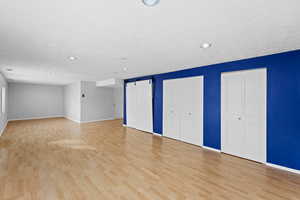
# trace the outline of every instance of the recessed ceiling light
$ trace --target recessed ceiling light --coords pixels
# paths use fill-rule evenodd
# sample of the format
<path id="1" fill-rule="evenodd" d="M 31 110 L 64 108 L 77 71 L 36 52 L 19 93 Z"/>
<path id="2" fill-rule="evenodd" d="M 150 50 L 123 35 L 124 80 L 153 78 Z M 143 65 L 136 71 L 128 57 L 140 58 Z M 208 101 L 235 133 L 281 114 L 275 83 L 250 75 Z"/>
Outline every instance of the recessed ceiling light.
<path id="1" fill-rule="evenodd" d="M 151 7 L 156 5 L 161 1 L 159 0 L 143 0 L 143 3 L 147 6 L 151 6 Z"/>
<path id="2" fill-rule="evenodd" d="M 201 46 L 201 48 L 205 49 L 208 48 L 209 48 L 213 45 L 210 43 L 203 43 Z"/>
<path id="3" fill-rule="evenodd" d="M 70 55 L 69 60 L 76 60 L 77 58 L 73 56 L 71 56 Z"/>
<path id="4" fill-rule="evenodd" d="M 7 68 L 6 71 L 11 72 L 14 70 L 10 68 Z"/>

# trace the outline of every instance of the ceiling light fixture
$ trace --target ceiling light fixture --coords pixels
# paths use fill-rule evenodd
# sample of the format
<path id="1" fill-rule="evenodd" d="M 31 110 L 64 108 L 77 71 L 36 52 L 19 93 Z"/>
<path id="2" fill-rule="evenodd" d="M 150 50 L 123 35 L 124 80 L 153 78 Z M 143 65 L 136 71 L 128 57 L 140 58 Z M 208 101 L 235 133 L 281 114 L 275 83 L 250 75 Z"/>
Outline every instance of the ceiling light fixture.
<path id="1" fill-rule="evenodd" d="M 142 0 L 145 5 L 151 7 L 156 5 L 161 1 L 159 0 Z"/>
<path id="2" fill-rule="evenodd" d="M 71 61 L 78 59 L 76 57 L 72 56 L 71 57 L 70 55 L 69 60 L 73 60 Z"/>
<path id="3" fill-rule="evenodd" d="M 209 48 L 213 45 L 210 43 L 203 43 L 201 46 L 201 48 L 205 49 L 208 48 Z"/>

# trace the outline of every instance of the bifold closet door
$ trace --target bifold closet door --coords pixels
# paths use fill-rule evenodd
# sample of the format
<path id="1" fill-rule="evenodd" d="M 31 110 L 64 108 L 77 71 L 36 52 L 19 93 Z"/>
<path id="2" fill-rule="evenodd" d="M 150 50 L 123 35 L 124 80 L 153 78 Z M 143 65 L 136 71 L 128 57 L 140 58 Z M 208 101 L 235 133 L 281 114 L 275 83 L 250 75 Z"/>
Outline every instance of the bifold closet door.
<path id="1" fill-rule="evenodd" d="M 265 68 L 262 69 L 248 70 L 224 73 L 222 75 L 222 144 L 222 151 L 226 153 L 260 162 L 266 162 L 266 101 L 267 79 L 267 73 Z"/>
<path id="2" fill-rule="evenodd" d="M 180 126 L 181 140 L 185 142 L 200 146 L 202 146 L 203 142 L 203 77 L 202 76 L 198 77 L 188 78 L 181 80 L 181 90 L 179 94 L 181 95 L 181 122 Z"/>
<path id="3" fill-rule="evenodd" d="M 148 132 L 152 132 L 153 130 L 153 122 L 152 95 L 152 82 L 151 80 L 147 80 L 145 81 L 139 81 L 131 83 L 127 83 L 126 88 L 126 108 L 127 122 L 127 126 Z"/>
<path id="4" fill-rule="evenodd" d="M 180 81 L 176 80 L 168 80 L 163 82 L 163 135 L 170 138 L 178 140 L 180 140 L 180 116 L 181 112 L 180 107 L 181 97 L 182 97 L 180 93 Z"/>
<path id="5" fill-rule="evenodd" d="M 168 80 L 163 81 L 163 134 L 164 136 L 183 141 L 189 143 L 201 146 L 203 143 L 203 76 L 187 78 Z"/>

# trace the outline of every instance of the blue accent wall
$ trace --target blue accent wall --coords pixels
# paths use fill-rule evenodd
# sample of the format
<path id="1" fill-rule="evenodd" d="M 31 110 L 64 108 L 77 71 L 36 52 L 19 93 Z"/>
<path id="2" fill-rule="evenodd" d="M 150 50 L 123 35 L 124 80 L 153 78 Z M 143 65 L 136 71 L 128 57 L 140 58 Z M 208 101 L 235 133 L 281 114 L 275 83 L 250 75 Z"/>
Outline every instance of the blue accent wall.
<path id="1" fill-rule="evenodd" d="M 300 73 L 300 50 L 254 58 L 230 62 L 195 68 L 173 72 L 130 79 L 125 80 L 124 91 L 125 92 L 126 83 L 141 80 L 152 79 L 154 84 L 153 99 L 153 112 L 154 132 L 162 135 L 163 97 L 163 80 L 170 79 L 204 75 L 204 145 L 208 147 L 219 149 L 221 148 L 221 73 L 231 71 L 261 68 L 267 68 L 267 83 L 268 87 L 267 92 L 267 162 L 282 166 L 300 170 Z M 126 124 L 126 103 L 124 100 L 124 124 Z M 126 100 L 126 93 L 123 98 Z"/>
<path id="2" fill-rule="evenodd" d="M 204 119 L 203 128 L 204 128 L 203 132 L 205 132 L 205 137 L 204 135 L 203 142 L 204 146 L 206 146 L 217 149 L 221 149 L 221 93 L 221 80 L 220 73 L 216 72 L 212 72 L 207 74 L 204 76 L 204 111 L 203 109 Z M 218 133 L 220 134 L 215 134 Z"/>

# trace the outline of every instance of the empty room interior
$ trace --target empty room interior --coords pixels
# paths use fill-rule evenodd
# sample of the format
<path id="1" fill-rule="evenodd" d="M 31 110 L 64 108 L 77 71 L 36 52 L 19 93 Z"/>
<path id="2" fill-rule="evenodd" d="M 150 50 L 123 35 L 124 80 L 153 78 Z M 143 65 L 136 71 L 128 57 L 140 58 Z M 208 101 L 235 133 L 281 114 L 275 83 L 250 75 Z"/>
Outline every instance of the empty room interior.
<path id="1" fill-rule="evenodd" d="M 151 0 L 111 1 L 31 0 L 24 1 L 10 0 L 0 0 L 0 200 L 300 200 L 300 0 L 263 1 L 259 0 L 245 1 L 229 0 L 225 1 L 209 0 Z"/>

